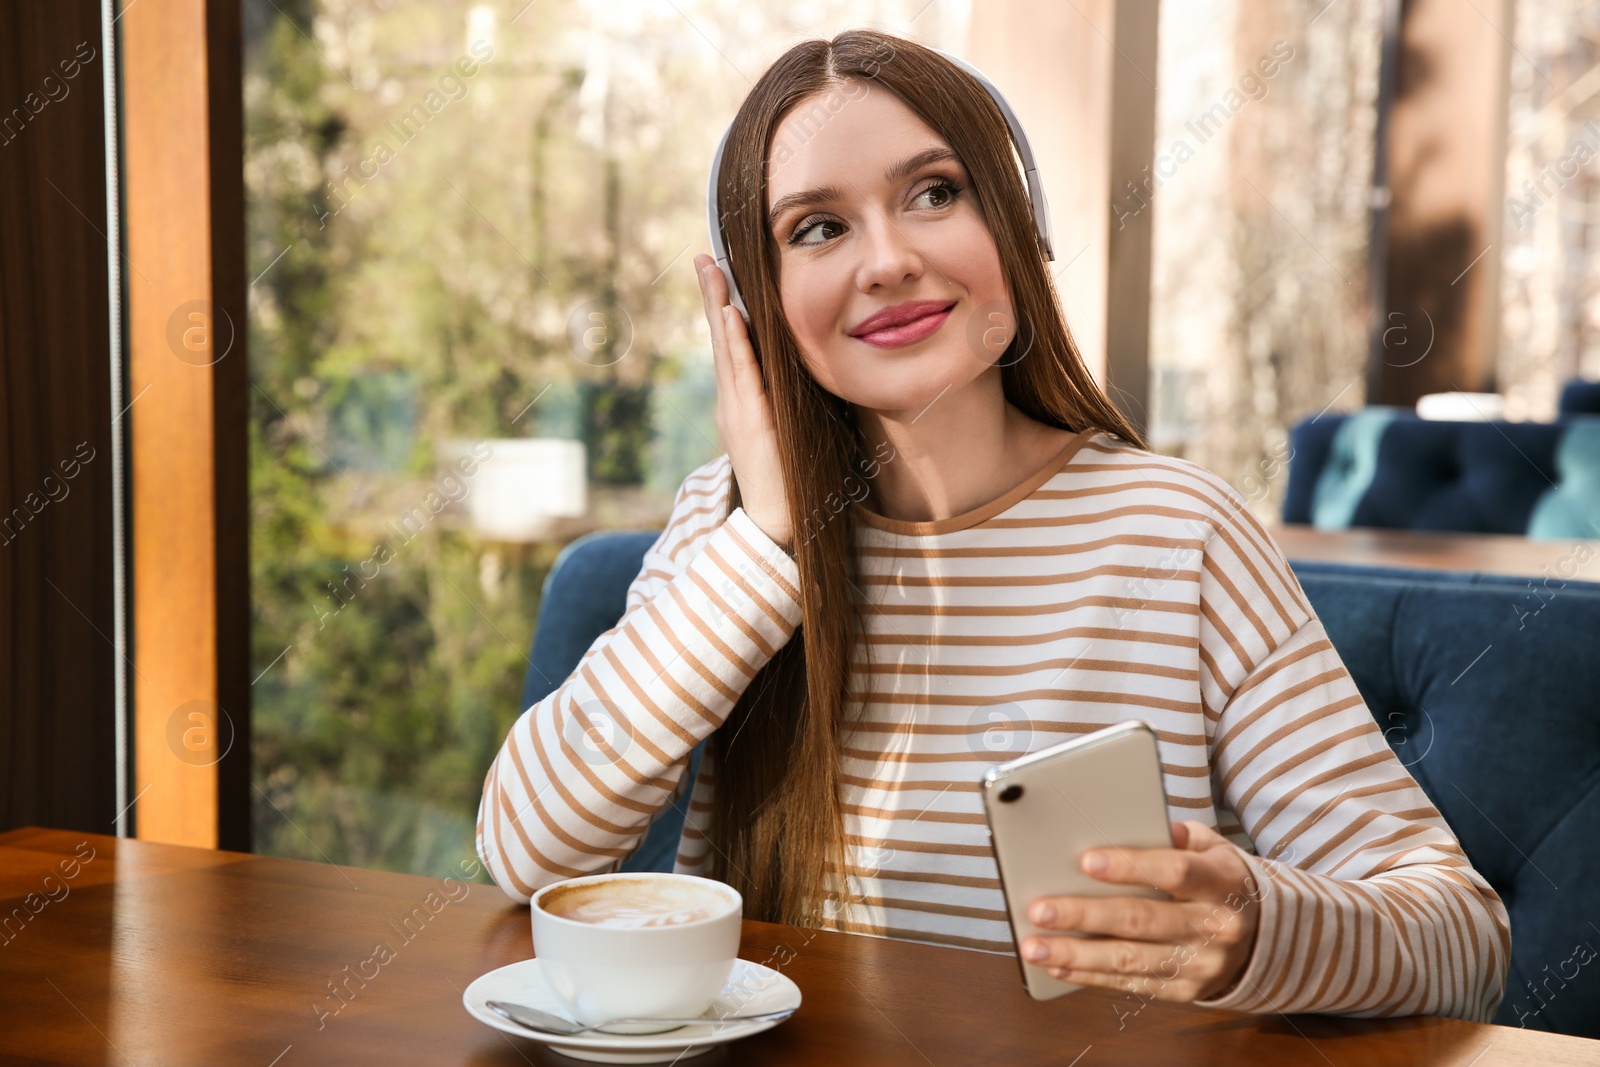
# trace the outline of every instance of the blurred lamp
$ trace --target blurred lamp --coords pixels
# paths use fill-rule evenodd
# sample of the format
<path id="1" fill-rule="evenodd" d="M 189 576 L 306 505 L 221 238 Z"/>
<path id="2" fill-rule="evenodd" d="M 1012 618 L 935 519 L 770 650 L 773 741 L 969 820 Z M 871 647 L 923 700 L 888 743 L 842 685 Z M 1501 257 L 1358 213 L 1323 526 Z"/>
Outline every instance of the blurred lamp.
<path id="1" fill-rule="evenodd" d="M 521 542 L 536 541 L 551 534 L 555 519 L 583 517 L 587 509 L 586 456 L 582 441 L 549 438 L 545 439 L 495 439 L 485 442 L 492 451 L 470 480 L 471 488 L 465 499 L 472 528 L 486 540 Z"/>
<path id="2" fill-rule="evenodd" d="M 1504 397 L 1498 394 L 1487 393 L 1446 392 L 1425 395 L 1419 398 L 1416 404 L 1416 413 L 1421 419 L 1461 422 L 1478 422 L 1504 419 Z"/>

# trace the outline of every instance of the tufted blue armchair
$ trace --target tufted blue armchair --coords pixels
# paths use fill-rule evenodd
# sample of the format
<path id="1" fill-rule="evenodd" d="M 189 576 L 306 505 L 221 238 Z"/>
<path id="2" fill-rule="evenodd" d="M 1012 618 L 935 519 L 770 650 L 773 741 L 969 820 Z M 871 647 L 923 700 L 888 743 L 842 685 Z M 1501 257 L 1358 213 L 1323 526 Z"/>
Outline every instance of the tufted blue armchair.
<path id="1" fill-rule="evenodd" d="M 1600 414 L 1600 381 L 1573 378 L 1564 385 L 1558 403 L 1558 411 L 1562 416 L 1581 414 Z"/>
<path id="2" fill-rule="evenodd" d="M 1282 515 L 1284 522 L 1312 524 L 1319 528 L 1382 527 L 1443 531 L 1523 534 L 1538 538 L 1600 538 L 1600 415 L 1571 415 L 1555 423 L 1449 422 L 1420 419 L 1408 409 L 1374 406 L 1353 413 L 1318 416 L 1292 428 L 1289 479 Z"/>
<path id="3" fill-rule="evenodd" d="M 1534 580 L 1454 572 L 1297 563 L 1296 575 L 1391 746 L 1448 821 L 1474 865 L 1500 894 L 1511 916 L 1513 948 L 1506 995 L 1494 1022 L 1600 1038 L 1600 654 L 1600 584 L 1570 580 L 1580 569 L 1593 574 L 1592 550 L 1579 545 L 1557 574 Z"/>
<path id="4" fill-rule="evenodd" d="M 595 639 L 618 623 L 625 609 L 627 590 L 642 567 L 643 554 L 659 535 L 659 531 L 609 531 L 586 534 L 567 545 L 558 555 L 544 583 L 539 619 L 523 685 L 521 705 L 524 710 L 554 691 L 570 675 Z M 691 791 L 687 787 L 677 802 L 656 816 L 639 847 L 620 866 L 621 871 L 672 870 Z M 687 785 L 692 787 L 704 748 L 704 742 L 692 751 Z"/>
<path id="5" fill-rule="evenodd" d="M 1311 563 L 1294 564 L 1296 575 L 1391 746 L 1447 819 L 1473 863 L 1503 898 L 1512 917 L 1513 949 L 1507 992 L 1495 1022 L 1600 1038 L 1600 654 L 1600 584 L 1571 580 L 1590 560 L 1579 544 L 1557 573 L 1538 581 L 1462 573 Z M 575 541 L 561 554 L 548 580 L 523 701 L 529 706 L 568 675 L 589 645 L 622 615 L 625 595 L 654 533 L 601 533 Z M 660 813 L 625 869 L 671 869 L 688 794 L 679 804 Z"/>

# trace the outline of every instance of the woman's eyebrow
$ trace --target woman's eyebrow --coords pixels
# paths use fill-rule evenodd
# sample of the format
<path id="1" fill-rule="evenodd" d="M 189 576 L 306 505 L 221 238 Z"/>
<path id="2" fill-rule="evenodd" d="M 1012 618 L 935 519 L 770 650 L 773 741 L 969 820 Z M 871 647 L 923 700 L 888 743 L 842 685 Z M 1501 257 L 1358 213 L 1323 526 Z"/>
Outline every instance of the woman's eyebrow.
<path id="1" fill-rule="evenodd" d="M 826 185 L 812 189 L 785 195 L 775 202 L 768 216 L 769 227 L 776 227 L 777 221 L 785 212 L 799 207 L 831 202 L 843 198 L 838 186 Z M 955 160 L 959 157 L 948 147 L 940 145 L 927 148 L 890 167 L 885 173 L 886 180 L 893 182 L 901 179 L 933 163 Z"/>

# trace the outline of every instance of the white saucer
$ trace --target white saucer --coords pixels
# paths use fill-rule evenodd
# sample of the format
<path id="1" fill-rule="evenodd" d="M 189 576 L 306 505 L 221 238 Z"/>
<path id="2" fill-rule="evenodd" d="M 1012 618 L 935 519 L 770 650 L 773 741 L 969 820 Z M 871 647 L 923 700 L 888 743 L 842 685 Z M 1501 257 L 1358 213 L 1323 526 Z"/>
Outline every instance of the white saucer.
<path id="1" fill-rule="evenodd" d="M 631 1035 L 590 1032 L 575 1036 L 544 1034 L 525 1029 L 487 1008 L 488 999 L 521 1003 L 568 1018 L 567 1012 L 543 979 L 538 959 L 529 959 L 493 970 L 471 982 L 463 994 L 464 1007 L 477 1019 L 503 1032 L 538 1041 L 574 1059 L 606 1063 L 646 1063 L 684 1059 L 709 1051 L 713 1046 L 753 1035 L 778 1025 L 778 1021 L 718 1023 L 718 1014 L 747 1014 L 779 1011 L 800 1007 L 802 994 L 793 981 L 777 971 L 749 960 L 737 960 L 727 983 L 706 1012 L 707 1022 L 657 1034 Z"/>

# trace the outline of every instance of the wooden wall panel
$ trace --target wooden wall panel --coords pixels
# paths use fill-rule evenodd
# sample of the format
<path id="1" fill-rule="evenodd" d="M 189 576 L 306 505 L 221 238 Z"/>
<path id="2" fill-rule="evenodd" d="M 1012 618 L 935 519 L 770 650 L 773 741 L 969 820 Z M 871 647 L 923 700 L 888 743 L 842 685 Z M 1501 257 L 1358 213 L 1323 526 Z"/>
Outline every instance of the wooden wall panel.
<path id="1" fill-rule="evenodd" d="M 245 314 L 240 8 L 238 0 L 166 0 L 122 6 L 127 249 L 133 271 L 128 285 L 132 510 L 135 767 L 132 789 L 143 794 L 137 809 L 138 835 L 143 839 L 210 847 L 249 848 L 249 743 L 247 477 Z"/>
<path id="2" fill-rule="evenodd" d="M 1504 180 L 1512 0 L 1485 0 L 1465 8 L 1455 0 L 1389 0 L 1400 5 L 1396 85 L 1387 128 L 1387 209 L 1382 287 L 1374 313 L 1368 402 L 1410 406 L 1423 394 L 1446 391 L 1493 391 L 1499 335 L 1500 230 L 1504 215 Z M 1390 338 L 1405 338 L 1404 346 L 1385 343 Z"/>
<path id="3" fill-rule="evenodd" d="M 1050 208 L 1055 259 L 1050 265 L 1071 329 L 1095 378 L 1104 382 L 1108 238 L 1105 210 L 1111 199 L 1111 172 L 1103 153 L 1110 140 L 1109 86 L 1114 52 L 1095 28 L 1112 26 L 1114 0 L 1081 0 L 1076 6 L 1021 0 L 998 0 L 970 22 L 968 58 L 1004 92 L 1028 133 Z"/>
<path id="4" fill-rule="evenodd" d="M 995 0 L 984 3 L 970 25 L 968 57 L 1005 93 L 1028 132 L 1050 206 L 1055 260 L 1050 266 L 1072 331 L 1088 366 L 1124 414 L 1139 427 L 1147 428 L 1152 211 L 1119 220 L 1112 201 L 1128 184 L 1146 181 L 1154 150 L 1157 0 L 1082 0 L 1069 4 L 1048 0 Z"/>
<path id="5" fill-rule="evenodd" d="M 1104 225 L 1107 231 L 1105 320 L 1106 386 L 1110 399 L 1136 427 L 1147 434 L 1150 428 L 1150 324 L 1154 210 L 1142 210 L 1131 218 L 1119 218 L 1116 209 L 1109 209 Z M 1151 189 L 1157 101 L 1157 37 L 1160 10 L 1157 0 L 1118 0 L 1111 32 L 1117 59 L 1111 64 L 1109 141 L 1106 150 L 1111 189 L 1120 191 L 1131 186 Z"/>
<path id="6" fill-rule="evenodd" d="M 94 0 L 54 0 L 50 3 L 0 3 L 0 510 L 0 830 L 28 824 L 110 833 L 117 813 L 112 507 L 113 503 L 110 331 L 100 8 Z"/>

